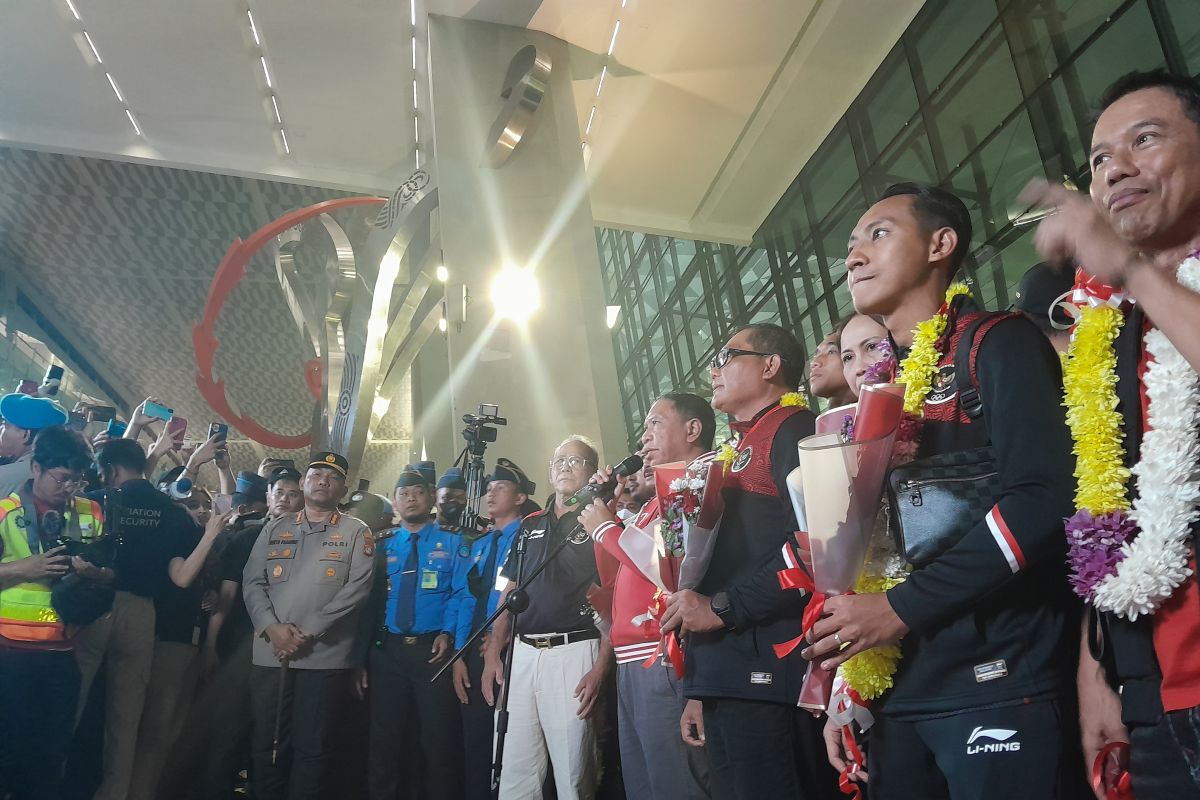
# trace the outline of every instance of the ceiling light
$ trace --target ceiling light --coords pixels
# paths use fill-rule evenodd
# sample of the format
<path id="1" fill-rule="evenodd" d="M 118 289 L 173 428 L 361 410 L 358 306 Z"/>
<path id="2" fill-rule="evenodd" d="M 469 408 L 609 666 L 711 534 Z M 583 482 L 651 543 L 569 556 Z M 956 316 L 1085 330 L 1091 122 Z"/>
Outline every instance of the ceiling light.
<path id="1" fill-rule="evenodd" d="M 415 35 L 411 40 L 412 68 L 415 71 L 417 68 L 417 59 L 416 52 L 417 44 Z"/>
<path id="2" fill-rule="evenodd" d="M 129 120 L 133 127 L 135 132 L 139 137 L 143 135 L 139 125 L 133 115 L 130 109 L 126 108 L 125 112 Z"/>
<path id="3" fill-rule="evenodd" d="M 621 306 L 617 305 L 610 305 L 606 307 L 606 320 L 607 326 L 610 330 L 615 327 L 617 323 L 621 309 Z"/>
<path id="4" fill-rule="evenodd" d="M 66 4 L 69 9 L 74 17 L 77 21 L 81 21 L 81 17 L 71 0 L 66 0 Z"/>
<path id="5" fill-rule="evenodd" d="M 276 97 L 273 93 L 270 97 L 275 117 L 276 122 L 282 126 L 282 121 L 280 112 Z"/>
<path id="6" fill-rule="evenodd" d="M 414 143 L 419 145 L 419 119 L 414 116 Z"/>
<path id="7" fill-rule="evenodd" d="M 290 146 L 287 139 L 285 130 L 281 127 L 279 131 L 285 154 L 290 155 L 291 153 Z"/>
<path id="8" fill-rule="evenodd" d="M 609 47 L 608 48 L 607 55 L 611 56 L 613 53 L 619 32 L 621 23 L 618 19 L 615 24 Z"/>
<path id="9" fill-rule="evenodd" d="M 444 283 L 448 282 L 449 273 L 447 268 L 443 265 L 439 265 L 436 269 L 436 276 L 438 281 Z"/>
<path id="10" fill-rule="evenodd" d="M 106 76 L 119 102 L 120 102 L 124 105 L 125 101 L 115 82 L 114 78 L 111 74 L 106 72 Z"/>
<path id="11" fill-rule="evenodd" d="M 89 46 L 97 62 L 98 63 L 102 64 L 103 62 L 93 41 L 89 34 L 86 30 L 83 31 L 83 35 Z"/>
<path id="12" fill-rule="evenodd" d="M 444 333 L 447 331 L 448 325 L 446 318 L 444 316 L 439 318 L 438 323 L 439 332 L 440 331 Z"/>
<path id="13" fill-rule="evenodd" d="M 261 47 L 261 42 L 251 11 L 247 8 L 247 16 L 254 41 L 257 46 Z"/>
<path id="14" fill-rule="evenodd" d="M 585 135 L 590 134 L 597 109 L 594 105 L 591 109 L 585 131 Z"/>
<path id="15" fill-rule="evenodd" d="M 413 103 L 414 111 L 416 111 L 418 106 L 418 82 L 414 79 L 412 84 L 413 90 Z"/>
<path id="16" fill-rule="evenodd" d="M 264 55 L 260 57 L 260 61 L 264 75 L 267 87 L 272 89 L 273 87 L 266 60 Z"/>
<path id="17" fill-rule="evenodd" d="M 410 22 L 414 28 L 416 24 L 416 13 L 415 4 L 416 0 L 410 0 Z"/>
<path id="18" fill-rule="evenodd" d="M 597 98 L 600 96 L 604 83 L 607 73 L 607 65 L 604 65 L 601 72 L 598 83 L 595 95 Z"/>
<path id="19" fill-rule="evenodd" d="M 540 306 L 540 291 L 532 269 L 508 264 L 493 279 L 490 289 L 490 295 L 497 317 L 524 324 L 528 319 Z"/>

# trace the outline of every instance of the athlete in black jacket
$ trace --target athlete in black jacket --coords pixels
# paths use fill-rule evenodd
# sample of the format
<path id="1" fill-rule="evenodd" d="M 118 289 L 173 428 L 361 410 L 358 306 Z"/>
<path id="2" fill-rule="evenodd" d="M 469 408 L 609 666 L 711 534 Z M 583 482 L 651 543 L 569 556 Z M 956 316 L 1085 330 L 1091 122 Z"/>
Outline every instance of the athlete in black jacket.
<path id="1" fill-rule="evenodd" d="M 864 649 L 899 641 L 903 649 L 893 690 L 875 705 L 868 764 L 872 800 L 900 798 L 1000 797 L 1061 798 L 1060 781 L 1080 772 L 1065 742 L 1059 702 L 1069 694 L 1074 665 L 1070 645 L 1077 612 L 1065 584 L 1063 518 L 1071 513 L 1073 459 L 1061 401 L 1061 374 L 1055 354 L 1035 326 L 1021 318 L 990 314 L 971 343 L 974 376 L 954 376 L 955 355 L 964 330 L 981 315 L 965 297 L 950 304 L 946 332 L 938 342 L 939 368 L 925 402 L 918 458 L 992 445 L 1002 488 L 995 505 L 948 549 L 886 593 L 831 598 L 809 636 L 814 643 L 804 654 L 830 670 Z M 882 317 L 903 357 L 918 323 L 937 315 L 951 278 L 968 250 L 971 220 L 961 200 L 939 189 L 904 183 L 891 189 L 862 217 L 851 238 L 847 263 L 856 309 Z M 962 389 L 976 382 L 984 413 L 974 422 L 962 411 Z"/>
<path id="2" fill-rule="evenodd" d="M 714 408 L 729 414 L 739 438 L 736 455 L 729 467 L 723 493 L 725 508 L 709 570 L 696 591 L 674 592 L 662 621 L 663 631 L 681 628 L 689 634 L 685 643 L 684 695 L 690 700 L 682 723 L 686 742 L 707 749 L 713 797 L 732 799 L 770 797 L 813 799 L 836 796 L 836 777 L 822 759 L 819 728 L 810 714 L 796 707 L 805 666 L 797 651 L 781 660 L 771 647 L 797 635 L 807 599 L 797 592 L 781 589 L 777 574 L 786 567 L 781 549 L 793 536 L 797 525 L 787 495 L 786 475 L 798 465 L 797 442 L 814 431 L 814 414 L 779 401 L 799 384 L 804 366 L 801 348 L 790 333 L 775 325 L 752 325 L 737 332 L 710 363 Z"/>

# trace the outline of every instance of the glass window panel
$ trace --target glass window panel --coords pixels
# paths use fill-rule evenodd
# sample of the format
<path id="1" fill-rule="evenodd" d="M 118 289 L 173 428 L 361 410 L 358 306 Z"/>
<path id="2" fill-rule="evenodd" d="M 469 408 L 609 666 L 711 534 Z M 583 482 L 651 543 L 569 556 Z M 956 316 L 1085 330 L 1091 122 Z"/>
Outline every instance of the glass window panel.
<path id="1" fill-rule="evenodd" d="M 1022 97 L 1011 57 L 1001 29 L 997 27 L 971 55 L 943 92 L 935 98 L 937 128 L 946 164 L 952 168 L 996 128 L 1011 111 L 1020 104 Z"/>
<path id="2" fill-rule="evenodd" d="M 985 240 L 989 231 L 995 232 L 1007 226 L 1009 208 L 1018 206 L 1016 198 L 1022 188 L 1032 177 L 1044 177 L 1044 170 L 1028 114 L 1021 113 L 1007 124 L 1003 130 L 977 153 L 971 156 L 952 177 L 950 187 L 963 199 L 971 213 L 974 230 L 974 244 L 978 245 Z"/>
<path id="3" fill-rule="evenodd" d="M 892 52 L 856 101 L 855 106 L 858 127 L 870 158 L 882 151 L 918 110 L 918 99 L 906 56 L 902 47 L 897 47 Z"/>
<path id="4" fill-rule="evenodd" d="M 771 278 L 771 273 L 769 261 L 766 251 L 756 249 L 751 251 L 750 255 L 740 269 L 740 280 L 743 297 L 749 299 L 755 297 L 769 282 Z"/>
<path id="5" fill-rule="evenodd" d="M 1061 65 L 1055 55 L 1054 38 L 1060 36 L 1066 49 L 1063 57 L 1068 57 L 1092 35 L 1121 4 L 1123 0 L 1020 0 L 1014 6 L 1013 11 L 1024 14 L 1031 24 L 1039 52 L 1048 70 Z"/>
<path id="6" fill-rule="evenodd" d="M 1200 14 L 1195 0 L 1166 0 L 1165 4 L 1169 12 L 1172 27 L 1181 47 L 1188 70 L 1193 74 L 1200 73 Z"/>
<path id="7" fill-rule="evenodd" d="M 802 174 L 810 191 L 817 220 L 821 220 L 838 202 L 859 176 L 850 139 L 844 123 L 839 122 L 809 162 Z"/>
<path id="8" fill-rule="evenodd" d="M 825 226 L 825 234 L 821 237 L 831 282 L 835 284 L 844 278 L 846 271 L 845 261 L 848 250 L 848 242 L 851 232 L 868 207 L 861 195 L 856 193 L 845 206 L 834 215 Z"/>
<path id="9" fill-rule="evenodd" d="M 767 323 L 780 324 L 780 316 L 778 302 L 774 291 L 768 291 L 763 299 L 756 304 L 750 318 L 750 324 Z"/>
<path id="10" fill-rule="evenodd" d="M 865 181 L 867 195 L 872 197 L 876 196 L 889 186 L 897 182 L 916 181 L 930 183 L 937 183 L 937 174 L 929 141 L 923 124 L 913 125 L 892 143 L 888 149 L 868 171 Z"/>
<path id="11" fill-rule="evenodd" d="M 1140 3 L 1131 7 L 1104 32 L 1087 50 L 1080 54 L 1074 65 L 1084 96 L 1088 102 L 1094 104 L 1106 87 L 1123 74 L 1135 70 L 1149 70 L 1165 65 L 1165 59 L 1148 8 Z"/>
<path id="12" fill-rule="evenodd" d="M 997 16 L 996 0 L 939 0 L 930 10 L 925 27 L 915 35 L 915 46 L 925 86 L 930 93 L 947 77 L 968 50 L 974 47 L 987 27 Z"/>
<path id="13" fill-rule="evenodd" d="M 648 322 L 654 319 L 659 310 L 660 300 L 656 281 L 651 276 L 645 283 L 642 288 L 640 301 L 641 307 L 645 320 Z"/>

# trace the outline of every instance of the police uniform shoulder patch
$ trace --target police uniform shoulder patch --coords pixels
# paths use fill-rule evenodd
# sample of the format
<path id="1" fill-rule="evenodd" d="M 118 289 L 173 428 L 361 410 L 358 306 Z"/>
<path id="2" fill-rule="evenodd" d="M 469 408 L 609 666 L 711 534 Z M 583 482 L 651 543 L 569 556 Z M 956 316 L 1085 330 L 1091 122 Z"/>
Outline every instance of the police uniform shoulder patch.
<path id="1" fill-rule="evenodd" d="M 731 470 L 736 473 L 742 471 L 749 463 L 753 456 L 753 446 L 747 445 L 744 449 L 740 450 L 734 459 L 731 466 Z"/>
<path id="2" fill-rule="evenodd" d="M 458 550 L 458 556 L 464 558 L 469 557 L 470 553 L 470 549 L 468 545 L 464 543 L 465 544 L 461 544 Z"/>
<path id="3" fill-rule="evenodd" d="M 363 539 L 363 546 L 362 551 L 364 556 L 370 557 L 373 556 L 375 543 L 373 533 L 369 529 L 364 532 Z"/>

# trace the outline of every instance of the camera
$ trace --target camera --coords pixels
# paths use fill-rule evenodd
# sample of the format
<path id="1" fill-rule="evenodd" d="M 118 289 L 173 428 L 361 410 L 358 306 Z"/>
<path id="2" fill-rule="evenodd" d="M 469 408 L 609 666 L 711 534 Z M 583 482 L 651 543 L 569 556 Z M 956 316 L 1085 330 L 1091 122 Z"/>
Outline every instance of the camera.
<path id="1" fill-rule="evenodd" d="M 499 405 L 483 403 L 479 405 L 477 414 L 466 414 L 461 418 L 467 427 L 463 430 L 463 436 L 469 444 L 486 443 L 492 443 L 496 441 L 498 432 L 494 426 L 507 426 L 507 419 L 499 416 Z"/>

